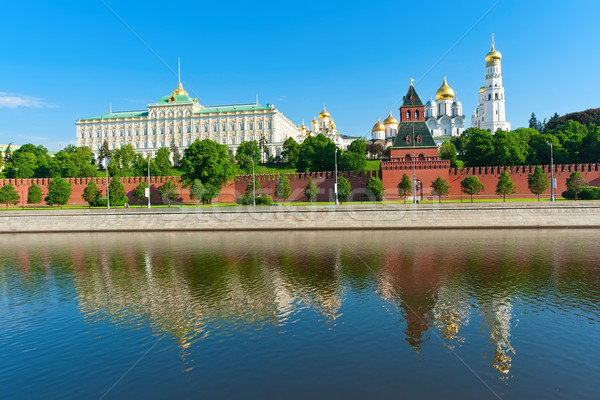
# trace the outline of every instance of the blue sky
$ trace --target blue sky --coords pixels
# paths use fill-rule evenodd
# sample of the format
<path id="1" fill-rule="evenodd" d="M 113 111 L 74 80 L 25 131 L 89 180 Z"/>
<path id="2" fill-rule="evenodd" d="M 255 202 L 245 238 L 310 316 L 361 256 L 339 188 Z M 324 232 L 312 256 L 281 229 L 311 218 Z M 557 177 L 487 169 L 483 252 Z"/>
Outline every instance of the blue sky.
<path id="1" fill-rule="evenodd" d="M 113 110 L 140 110 L 177 87 L 177 58 L 181 56 L 184 87 L 206 105 L 253 103 L 257 92 L 261 103 L 272 103 L 295 123 L 308 122 L 326 105 L 342 134 L 367 137 L 378 117 L 384 118 L 390 108 L 398 119 L 398 107 L 412 77 L 423 102 L 436 92 L 445 75 L 462 102 L 468 126 L 484 79 L 484 57 L 490 47 L 491 34 L 495 32 L 497 49 L 503 53 L 503 72 L 507 104 L 507 118 L 515 127 L 526 126 L 532 110 L 541 118 L 600 106 L 596 97 L 600 83 L 597 70 L 600 59 L 597 29 L 600 1 L 584 0 L 574 2 L 501 0 L 409 2 L 405 1 L 340 2 L 336 1 L 245 2 L 76 0 L 54 1 L 16 1 L 4 3 L 0 19 L 2 61 L 0 65 L 0 143 L 36 143 L 55 151 L 75 140 L 75 119 L 108 112 L 110 103 Z"/>

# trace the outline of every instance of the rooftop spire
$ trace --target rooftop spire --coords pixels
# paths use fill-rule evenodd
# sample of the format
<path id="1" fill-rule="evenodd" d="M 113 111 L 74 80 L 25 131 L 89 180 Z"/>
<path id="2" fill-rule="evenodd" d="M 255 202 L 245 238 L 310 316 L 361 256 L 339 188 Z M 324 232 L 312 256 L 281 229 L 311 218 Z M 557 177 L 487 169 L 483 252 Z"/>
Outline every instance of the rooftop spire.
<path id="1" fill-rule="evenodd" d="M 494 33 L 492 33 L 492 49 L 494 49 L 495 44 Z"/>
<path id="2" fill-rule="evenodd" d="M 180 64 L 180 59 L 178 56 L 178 81 L 179 85 L 181 85 L 181 81 Z"/>

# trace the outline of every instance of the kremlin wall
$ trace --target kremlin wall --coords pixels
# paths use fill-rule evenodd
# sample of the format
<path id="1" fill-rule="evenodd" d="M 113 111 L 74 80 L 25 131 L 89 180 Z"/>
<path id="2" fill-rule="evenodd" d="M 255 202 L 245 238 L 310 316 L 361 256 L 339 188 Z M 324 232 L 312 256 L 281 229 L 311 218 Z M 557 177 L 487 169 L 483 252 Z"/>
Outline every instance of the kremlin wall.
<path id="1" fill-rule="evenodd" d="M 412 179 L 414 169 L 417 182 L 420 183 L 417 196 L 419 200 L 437 200 L 430 186 L 437 177 L 443 177 L 451 184 L 450 195 L 441 198 L 446 199 L 469 201 L 468 196 L 461 194 L 460 183 L 466 176 L 476 175 L 484 185 L 484 190 L 473 198 L 490 199 L 499 199 L 495 192 L 496 185 L 503 170 L 508 170 L 517 191 L 511 198 L 531 198 L 536 197 L 529 191 L 527 181 L 529 174 L 533 173 L 535 166 L 501 167 L 481 167 L 458 169 L 450 168 L 448 161 L 441 160 L 437 161 L 417 160 L 413 162 L 383 162 L 381 171 L 351 172 L 340 172 L 339 176 L 347 177 L 353 189 L 348 201 L 373 201 L 373 196 L 364 189 L 370 176 L 381 176 L 386 189 L 384 200 L 389 201 L 403 200 L 398 196 L 397 185 L 405 173 Z M 316 201 L 333 201 L 333 187 L 335 180 L 333 172 L 287 174 L 291 189 L 291 196 L 285 202 L 301 202 L 308 201 L 304 195 L 304 190 L 311 177 L 321 188 Z M 590 186 L 600 186 L 600 164 L 554 165 L 554 176 L 557 181 L 556 197 L 560 199 L 560 193 L 566 189 L 566 180 L 573 171 L 579 171 Z M 236 198 L 244 194 L 251 181 L 251 175 L 242 175 L 225 185 L 214 203 L 234 203 Z M 179 197 L 171 205 L 193 204 L 188 188 L 182 188 L 180 177 L 151 177 L 152 204 L 162 203 L 157 189 L 167 180 L 173 180 L 179 185 Z M 68 205 L 87 205 L 82 196 L 84 189 L 91 180 L 95 181 L 102 193 L 106 194 L 106 178 L 67 178 L 73 190 Z M 32 183 L 41 187 L 43 196 L 46 196 L 50 179 L 2 179 L 0 183 L 0 187 L 11 183 L 22 198 L 15 207 L 32 206 L 24 203 L 28 189 Z M 256 180 L 263 188 L 256 194 L 265 193 L 274 196 L 278 174 L 256 175 Z M 131 205 L 137 204 L 133 197 L 133 191 L 140 182 L 148 182 L 146 177 L 116 178 L 122 182 Z M 550 178 L 550 166 L 543 166 L 546 173 Z M 542 197 L 548 198 L 550 194 L 549 188 Z M 410 194 L 406 202 L 413 200 Z"/>

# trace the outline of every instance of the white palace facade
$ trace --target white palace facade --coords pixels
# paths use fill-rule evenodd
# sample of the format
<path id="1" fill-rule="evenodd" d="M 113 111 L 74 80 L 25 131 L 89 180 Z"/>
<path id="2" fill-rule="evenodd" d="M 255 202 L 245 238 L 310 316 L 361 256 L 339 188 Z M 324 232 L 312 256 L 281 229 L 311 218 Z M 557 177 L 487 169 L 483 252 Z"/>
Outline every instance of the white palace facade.
<path id="1" fill-rule="evenodd" d="M 161 98 L 157 103 L 148 105 L 146 111 L 114 112 L 98 116 L 76 120 L 77 146 L 89 146 L 97 157 L 103 142 L 107 141 L 109 149 L 118 149 L 125 145 L 132 145 L 135 151 L 145 156 L 153 156 L 162 147 L 170 147 L 173 140 L 181 152 L 197 139 L 209 139 L 228 146 L 233 154 L 241 142 L 254 140 L 265 143 L 267 156 L 280 156 L 283 143 L 288 137 L 298 137 L 299 129 L 273 105 L 248 104 L 217 106 L 204 106 L 198 103 L 197 98 L 191 98 L 183 88 L 180 81 L 177 89 L 170 94 Z"/>

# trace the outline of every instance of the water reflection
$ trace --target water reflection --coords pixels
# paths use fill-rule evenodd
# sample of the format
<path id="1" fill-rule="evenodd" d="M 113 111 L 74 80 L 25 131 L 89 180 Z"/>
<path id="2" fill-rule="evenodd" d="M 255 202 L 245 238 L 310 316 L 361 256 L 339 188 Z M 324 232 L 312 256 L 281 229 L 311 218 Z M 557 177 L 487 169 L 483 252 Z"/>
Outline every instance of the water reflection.
<path id="1" fill-rule="evenodd" d="M 600 286 L 600 249 L 590 245 L 590 231 L 532 231 L 473 232 L 265 233 L 211 233 L 29 235 L 5 236 L 0 248 L 0 299 L 41 304 L 55 286 L 63 288 L 61 296 L 75 295 L 82 315 L 89 324 L 108 323 L 132 329 L 150 327 L 160 334 L 166 334 L 176 339 L 184 359 L 189 353 L 189 345 L 212 336 L 252 335 L 267 326 L 282 329 L 298 321 L 306 310 L 317 313 L 320 322 L 334 327 L 345 315 L 355 313 L 361 303 L 345 306 L 346 298 L 361 299 L 379 298 L 397 317 L 406 342 L 419 354 L 428 346 L 455 348 L 469 346 L 468 329 L 474 320 L 483 322 L 489 345 L 476 349 L 503 379 L 508 377 L 516 352 L 511 340 L 511 331 L 515 325 L 515 301 L 522 306 L 542 301 L 546 307 L 584 314 L 597 323 Z"/>

